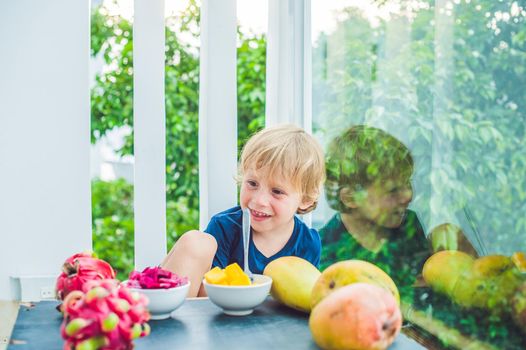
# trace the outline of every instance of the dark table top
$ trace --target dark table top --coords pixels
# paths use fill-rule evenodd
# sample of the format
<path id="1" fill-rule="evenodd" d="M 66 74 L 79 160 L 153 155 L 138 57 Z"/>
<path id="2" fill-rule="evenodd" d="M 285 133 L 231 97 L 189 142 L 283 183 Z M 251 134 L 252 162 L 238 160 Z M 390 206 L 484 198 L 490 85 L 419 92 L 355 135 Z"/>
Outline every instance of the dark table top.
<path id="1" fill-rule="evenodd" d="M 282 306 L 270 298 L 262 305 L 255 309 L 252 315 L 240 317 L 226 315 L 206 298 L 188 300 L 172 314 L 172 318 L 158 321 L 149 321 L 152 330 L 150 335 L 135 341 L 136 349 L 283 349 L 318 349 L 311 336 L 308 326 L 308 315 Z M 21 306 L 8 350 L 44 349 L 62 349 L 63 343 L 59 331 L 62 317 L 55 309 L 57 302 L 40 302 L 31 307 Z M 418 350 L 424 348 L 413 340 L 404 335 L 400 334 L 389 350 Z"/>

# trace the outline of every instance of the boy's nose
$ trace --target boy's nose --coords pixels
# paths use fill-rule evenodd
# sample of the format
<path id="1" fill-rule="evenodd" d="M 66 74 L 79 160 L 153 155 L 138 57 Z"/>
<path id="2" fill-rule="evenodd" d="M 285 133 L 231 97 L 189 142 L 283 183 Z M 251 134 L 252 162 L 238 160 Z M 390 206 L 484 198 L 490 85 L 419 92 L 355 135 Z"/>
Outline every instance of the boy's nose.
<path id="1" fill-rule="evenodd" d="M 269 201 L 268 194 L 263 191 L 258 191 L 258 192 L 254 194 L 253 201 L 256 205 L 260 206 L 264 206 L 268 205 Z"/>

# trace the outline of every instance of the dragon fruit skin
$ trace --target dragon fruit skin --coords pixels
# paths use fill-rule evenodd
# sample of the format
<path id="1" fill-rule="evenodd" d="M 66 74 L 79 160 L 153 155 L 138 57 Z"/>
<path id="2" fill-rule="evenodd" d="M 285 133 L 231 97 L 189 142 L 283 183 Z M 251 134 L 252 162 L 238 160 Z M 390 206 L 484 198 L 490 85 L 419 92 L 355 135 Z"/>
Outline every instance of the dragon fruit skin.
<path id="1" fill-rule="evenodd" d="M 132 292 L 122 285 L 120 287 L 117 280 L 92 280 L 85 284 L 82 291 L 71 291 L 63 302 L 64 318 L 61 328 L 61 335 L 65 339 L 64 350 L 126 350 L 133 349 L 133 339 L 146 336 L 150 333 L 150 327 L 146 322 L 151 318 L 146 306 L 148 301 L 145 296 Z"/>
<path id="2" fill-rule="evenodd" d="M 71 291 L 82 290 L 83 285 L 88 281 L 92 280 L 113 279 L 115 278 L 115 273 L 112 267 L 106 261 L 96 258 L 93 253 L 86 252 L 84 253 L 79 253 L 67 258 L 62 267 L 62 272 L 57 279 L 56 286 L 57 299 L 63 300 Z"/>

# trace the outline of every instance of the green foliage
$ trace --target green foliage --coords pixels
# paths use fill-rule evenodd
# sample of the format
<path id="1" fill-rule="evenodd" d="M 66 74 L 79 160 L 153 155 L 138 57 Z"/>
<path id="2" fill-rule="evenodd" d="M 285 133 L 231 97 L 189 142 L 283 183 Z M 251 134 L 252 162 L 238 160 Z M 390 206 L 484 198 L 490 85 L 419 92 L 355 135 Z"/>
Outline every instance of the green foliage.
<path id="1" fill-rule="evenodd" d="M 99 138 L 114 128 L 125 125 L 133 126 L 133 57 L 132 24 L 120 17 L 105 15 L 103 7 L 92 11 L 91 22 L 91 53 L 93 57 L 102 57 L 104 63 L 112 69 L 95 77 L 96 81 L 91 93 L 91 142 L 93 143 Z M 123 149 L 123 153 L 131 154 L 132 150 L 131 141 Z"/>
<path id="2" fill-rule="evenodd" d="M 193 40 L 198 40 L 199 8 L 192 2 L 189 6 L 183 18 L 167 18 L 167 27 L 165 32 L 166 48 L 165 83 L 166 123 L 166 136 L 167 218 L 168 245 L 170 248 L 179 235 L 189 230 L 198 228 L 199 213 L 198 168 L 198 130 L 199 72 L 199 59 L 196 48 L 190 42 L 179 39 L 186 34 Z M 170 22 L 180 23 L 177 31 L 170 30 Z"/>
<path id="3" fill-rule="evenodd" d="M 134 241 L 133 200 L 133 186 L 122 179 L 111 182 L 107 182 L 96 179 L 92 181 L 92 217 L 93 239 L 93 251 L 97 253 L 98 257 L 108 262 L 117 272 L 117 277 L 121 280 L 125 280 L 133 268 L 134 264 Z"/>
<path id="4" fill-rule="evenodd" d="M 238 38 L 239 46 L 237 52 L 238 67 L 237 72 L 238 119 L 238 146 L 240 151 L 250 135 L 264 128 L 265 119 L 264 115 L 265 111 L 265 94 L 266 64 L 266 40 L 264 36 L 260 35 L 248 34 L 238 31 Z"/>

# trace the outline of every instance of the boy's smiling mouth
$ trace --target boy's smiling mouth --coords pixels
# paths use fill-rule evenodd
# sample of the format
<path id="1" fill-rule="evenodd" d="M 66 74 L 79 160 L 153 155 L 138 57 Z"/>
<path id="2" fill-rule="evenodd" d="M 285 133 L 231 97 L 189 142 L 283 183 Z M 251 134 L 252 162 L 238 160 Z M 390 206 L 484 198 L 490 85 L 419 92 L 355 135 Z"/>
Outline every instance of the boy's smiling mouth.
<path id="1" fill-rule="evenodd" d="M 253 219 L 257 221 L 260 221 L 271 217 L 272 216 L 265 213 L 257 211 L 253 209 L 250 209 L 250 212 Z"/>

